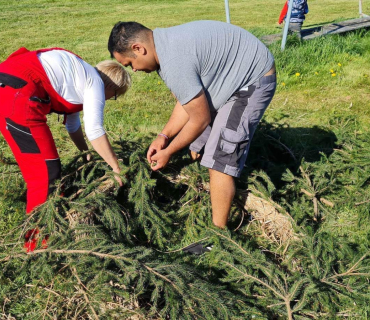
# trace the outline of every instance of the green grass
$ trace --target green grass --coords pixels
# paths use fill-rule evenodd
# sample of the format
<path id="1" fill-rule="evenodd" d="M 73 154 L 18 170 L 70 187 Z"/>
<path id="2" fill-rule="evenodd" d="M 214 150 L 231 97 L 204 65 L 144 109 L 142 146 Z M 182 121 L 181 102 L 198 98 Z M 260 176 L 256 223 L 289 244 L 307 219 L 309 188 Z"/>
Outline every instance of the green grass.
<path id="1" fill-rule="evenodd" d="M 276 59 L 278 86 L 276 94 L 264 117 L 251 148 L 247 169 L 237 186 L 245 188 L 248 177 L 265 172 L 278 189 L 270 195 L 287 210 L 297 223 L 297 227 L 309 240 L 313 233 L 329 235 L 328 243 L 341 243 L 335 249 L 335 260 L 342 269 L 342 259 L 348 267 L 360 256 L 368 252 L 370 235 L 369 221 L 370 175 L 370 98 L 370 33 L 361 30 L 344 35 L 328 36 L 300 43 L 290 38 L 285 52 L 280 52 L 280 43 L 271 44 L 270 48 Z M 0 62 L 21 46 L 33 49 L 44 47 L 62 47 L 77 53 L 92 65 L 108 57 L 107 41 L 110 30 L 117 21 L 138 21 L 151 28 L 166 27 L 200 19 L 225 20 L 224 0 L 199 1 L 189 0 L 64 1 L 36 0 L 8 1 L 0 0 Z M 157 132 L 163 127 L 170 115 L 175 101 L 163 82 L 155 73 L 149 74 L 134 73 L 132 77 L 133 85 L 129 92 L 117 101 L 108 101 L 105 114 L 105 125 L 111 141 L 138 141 L 143 152 Z M 276 23 L 284 0 L 230 0 L 231 21 L 259 36 L 281 32 Z M 25 186 L 15 166 L 0 165 L 0 235 L 19 225 L 24 220 L 25 200 Z M 310 11 L 303 26 L 308 27 L 358 17 L 358 2 L 345 0 L 309 0 Z M 316 312 L 316 318 L 336 318 L 335 312 L 348 312 L 355 319 L 367 319 L 368 300 L 339 293 L 336 303 L 341 305 L 332 313 L 320 305 L 320 298 L 326 301 L 325 290 L 311 288 L 319 298 L 306 307 Z M 256 248 L 277 253 L 285 259 L 283 265 L 293 273 L 298 271 L 290 265 L 295 256 L 301 259 L 303 249 L 287 248 L 286 256 L 281 248 L 258 238 L 261 234 L 259 230 L 244 224 L 240 231 L 234 233 L 240 243 Z M 300 188 L 306 188 L 298 169 L 300 165 L 307 169 L 315 185 L 327 184 L 321 196 L 335 203 L 335 208 L 321 208 L 322 221 L 314 223 L 312 201 L 300 193 Z M 208 206 L 198 202 L 183 228 L 173 227 L 173 235 L 168 235 L 167 249 L 176 250 L 200 234 L 191 229 L 192 222 L 198 223 L 199 215 L 207 221 Z M 64 168 L 78 153 L 56 115 L 49 115 L 49 121 Z M 210 282 L 225 275 L 224 282 L 230 292 L 241 290 L 230 272 L 231 280 L 227 280 L 226 271 L 218 269 L 206 257 L 196 261 L 181 258 L 182 264 L 203 268 Z M 323 263 L 328 255 L 319 255 L 316 261 L 302 260 L 302 275 L 317 279 L 324 268 Z M 267 307 L 252 311 L 262 318 L 284 317 L 280 311 L 272 311 Z M 8 161 L 13 155 L 0 136 L 0 151 Z M 238 306 L 241 316 L 253 304 L 250 299 Z M 170 187 L 158 185 L 156 193 L 164 197 Z M 180 195 L 171 208 L 164 206 L 169 210 L 181 209 Z M 370 1 L 364 1 L 363 11 L 370 14 Z M 287 178 L 288 168 L 298 180 L 292 181 Z M 236 212 L 232 223 L 239 223 L 239 217 Z M 282 144 L 296 157 L 295 162 Z M 367 288 L 368 276 L 361 290 Z M 296 283 L 293 276 L 288 282 Z M 257 180 L 266 185 L 260 176 Z M 270 259 L 267 252 L 263 259 Z M 175 193 L 181 193 L 181 186 Z M 347 254 L 347 245 L 351 254 Z"/>

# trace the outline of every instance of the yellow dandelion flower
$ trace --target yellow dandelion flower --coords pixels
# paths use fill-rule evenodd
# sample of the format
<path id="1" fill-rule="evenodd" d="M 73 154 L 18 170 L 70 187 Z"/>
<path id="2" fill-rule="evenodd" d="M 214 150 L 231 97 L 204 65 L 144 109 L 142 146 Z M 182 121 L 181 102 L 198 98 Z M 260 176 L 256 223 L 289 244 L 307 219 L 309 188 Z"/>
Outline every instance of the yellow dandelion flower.
<path id="1" fill-rule="evenodd" d="M 315 75 L 318 75 L 320 73 L 316 72 L 315 71 Z"/>
<path id="2" fill-rule="evenodd" d="M 159 86 L 161 83 L 161 81 L 158 81 Z"/>
<path id="3" fill-rule="evenodd" d="M 297 78 L 298 77 L 300 76 L 300 73 L 297 73 L 295 74 Z"/>
<path id="4" fill-rule="evenodd" d="M 332 73 L 332 77 L 335 77 L 336 75 L 336 73 Z"/>
<path id="5" fill-rule="evenodd" d="M 330 73 L 334 73 L 334 70 L 332 69 L 330 69 Z"/>
<path id="6" fill-rule="evenodd" d="M 341 67 L 343 65 L 340 63 L 338 63 L 338 66 Z"/>
<path id="7" fill-rule="evenodd" d="M 286 85 L 285 82 L 282 82 L 282 86 L 285 86 Z"/>
<path id="8" fill-rule="evenodd" d="M 151 92 L 152 92 L 152 90 L 148 90 Z"/>

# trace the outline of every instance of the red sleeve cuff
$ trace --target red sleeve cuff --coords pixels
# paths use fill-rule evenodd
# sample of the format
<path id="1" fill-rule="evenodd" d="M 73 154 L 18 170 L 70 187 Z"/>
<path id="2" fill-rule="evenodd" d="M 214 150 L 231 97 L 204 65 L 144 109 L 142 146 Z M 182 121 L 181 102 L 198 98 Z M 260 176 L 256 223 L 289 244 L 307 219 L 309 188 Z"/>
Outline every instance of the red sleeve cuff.
<path id="1" fill-rule="evenodd" d="M 281 24 L 286 16 L 288 9 L 288 2 L 285 2 L 285 4 L 280 14 L 278 23 Z"/>

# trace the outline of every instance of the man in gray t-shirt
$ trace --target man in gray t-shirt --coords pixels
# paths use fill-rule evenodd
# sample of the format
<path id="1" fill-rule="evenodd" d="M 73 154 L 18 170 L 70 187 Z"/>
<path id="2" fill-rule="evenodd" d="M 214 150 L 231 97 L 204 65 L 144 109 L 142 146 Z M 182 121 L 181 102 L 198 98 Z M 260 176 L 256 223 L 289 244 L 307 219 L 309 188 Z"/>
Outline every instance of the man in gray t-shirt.
<path id="1" fill-rule="evenodd" d="M 125 66 L 131 66 L 133 71 L 157 72 L 178 100 L 168 122 L 148 149 L 147 157 L 154 171 L 164 168 L 174 153 L 189 145 L 193 159 L 201 158 L 201 164 L 209 168 L 213 224 L 225 228 L 235 191 L 234 177 L 239 177 L 247 157 L 250 143 L 257 125 L 274 94 L 276 86 L 274 59 L 269 50 L 254 36 L 242 28 L 226 23 L 214 21 L 195 21 L 185 24 L 168 28 L 149 29 L 136 22 L 119 22 L 113 28 L 109 38 L 108 47 L 112 57 Z"/>

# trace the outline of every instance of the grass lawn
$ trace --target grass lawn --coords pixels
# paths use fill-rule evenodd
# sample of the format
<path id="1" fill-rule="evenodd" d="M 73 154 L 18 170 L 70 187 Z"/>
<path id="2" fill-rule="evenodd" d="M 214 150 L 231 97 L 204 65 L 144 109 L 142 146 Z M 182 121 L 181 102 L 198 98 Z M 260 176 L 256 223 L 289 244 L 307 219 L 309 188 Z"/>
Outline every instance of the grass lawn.
<path id="1" fill-rule="evenodd" d="M 235 232 L 222 232 L 218 237 L 221 249 L 216 249 L 209 258 L 194 259 L 178 255 L 174 258 L 158 256 L 158 251 L 177 250 L 205 236 L 201 230 L 210 227 L 210 211 L 207 192 L 201 199 L 183 195 L 185 186 L 170 187 L 160 175 L 139 176 L 129 171 L 128 176 L 133 181 L 121 197 L 134 203 L 135 195 L 131 191 L 143 179 L 158 187 L 150 193 L 156 205 L 167 214 L 162 230 L 151 233 L 140 227 L 141 219 L 133 226 L 126 226 L 135 235 L 128 241 L 130 250 L 138 243 L 152 252 L 149 259 L 170 259 L 165 263 L 197 269 L 203 274 L 205 285 L 215 285 L 208 293 L 217 299 L 224 294 L 225 311 L 210 311 L 209 318 L 260 319 L 284 319 L 294 314 L 297 319 L 368 319 L 369 311 L 370 227 L 368 214 L 370 209 L 370 116 L 370 33 L 364 29 L 341 36 L 328 36 L 301 43 L 289 38 L 286 50 L 282 53 L 278 42 L 269 47 L 275 57 L 278 77 L 277 92 L 264 117 L 251 148 L 246 171 L 237 186 L 245 190 L 247 183 L 267 199 L 272 199 L 286 210 L 293 219 L 294 230 L 301 238 L 300 244 L 281 244 L 265 238 L 259 224 L 244 221 L 239 229 L 240 213 L 235 207 L 231 224 Z M 31 50 L 44 47 L 62 47 L 76 53 L 92 65 L 109 58 L 107 43 L 110 30 L 117 21 L 137 21 L 150 28 L 167 27 L 195 20 L 225 20 L 224 1 L 170 0 L 76 1 L 34 0 L 11 1 L 0 0 L 0 62 L 22 45 Z M 175 102 L 169 91 L 157 74 L 132 73 L 133 85 L 129 92 L 117 101 L 107 101 L 104 126 L 130 170 L 145 170 L 134 165 L 128 158 L 137 151 L 144 152 L 153 137 L 162 129 L 170 115 Z M 6 234 L 25 221 L 25 186 L 16 166 L 0 164 L 0 268 L 4 268 L 4 276 L 0 276 L 0 319 L 24 319 L 53 318 L 68 318 L 66 310 L 52 311 L 52 298 L 43 292 L 24 293 L 31 287 L 39 285 L 35 275 L 20 276 L 10 271 L 4 260 L 9 254 Z M 166 285 L 154 285 L 156 272 L 152 277 L 136 280 L 134 284 L 127 280 L 131 287 L 120 292 L 122 299 L 137 298 L 137 318 L 176 319 L 175 310 L 195 310 L 201 303 L 179 308 L 175 294 L 166 296 Z M 232 23 L 248 30 L 257 36 L 281 32 L 281 27 L 276 25 L 284 0 L 229 0 Z M 304 28 L 358 17 L 358 2 L 354 0 L 310 0 Z M 66 174 L 72 168 L 71 161 L 79 154 L 55 114 L 48 118 Z M 53 264 L 62 263 L 45 256 L 38 261 L 40 269 L 54 275 L 42 284 L 45 288 L 59 287 L 59 292 L 74 292 L 73 284 L 63 285 L 68 277 L 61 279 L 54 274 Z M 92 282 L 92 275 L 84 275 L 83 283 L 90 283 L 92 305 L 97 308 L 102 282 Z M 196 182 L 207 178 L 203 169 L 193 165 L 183 169 Z M 124 319 L 121 313 L 102 316 L 103 311 L 92 311 L 88 302 L 81 316 L 97 312 L 102 319 Z M 69 258 L 65 265 L 72 265 L 71 278 L 76 275 L 73 270 L 86 270 L 83 260 Z M 0 157 L 12 160 L 12 155 L 4 140 L 0 136 Z M 184 274 L 171 278 L 171 283 L 187 285 Z M 25 268 L 24 258 L 12 262 L 12 268 Z M 170 169 L 180 173 L 178 165 L 185 158 L 180 155 Z M 96 263 L 95 270 L 112 270 L 108 262 L 103 266 Z M 363 13 L 370 13 L 370 0 L 363 2 Z M 80 186 L 86 187 L 92 176 L 86 175 Z M 146 291 L 148 287 L 157 289 L 154 299 Z M 156 238 L 162 231 L 166 238 L 163 244 Z M 142 263 L 145 270 L 154 270 L 151 265 Z M 324 205 L 322 199 L 332 202 L 334 207 Z M 195 311 L 191 318 L 202 318 L 199 314 Z M 139 210 L 137 201 L 131 212 Z M 238 243 L 238 249 L 233 248 L 230 243 Z M 247 258 L 240 251 L 250 251 Z M 19 301 L 11 296 L 20 293 Z M 223 259 L 230 264 L 221 267 Z M 193 299 L 184 293 L 185 301 Z M 229 238 L 229 246 L 221 242 Z M 136 239 L 134 230 L 142 235 Z M 41 296 L 33 301 L 32 294 Z M 132 312 L 127 310 L 127 320 Z"/>

